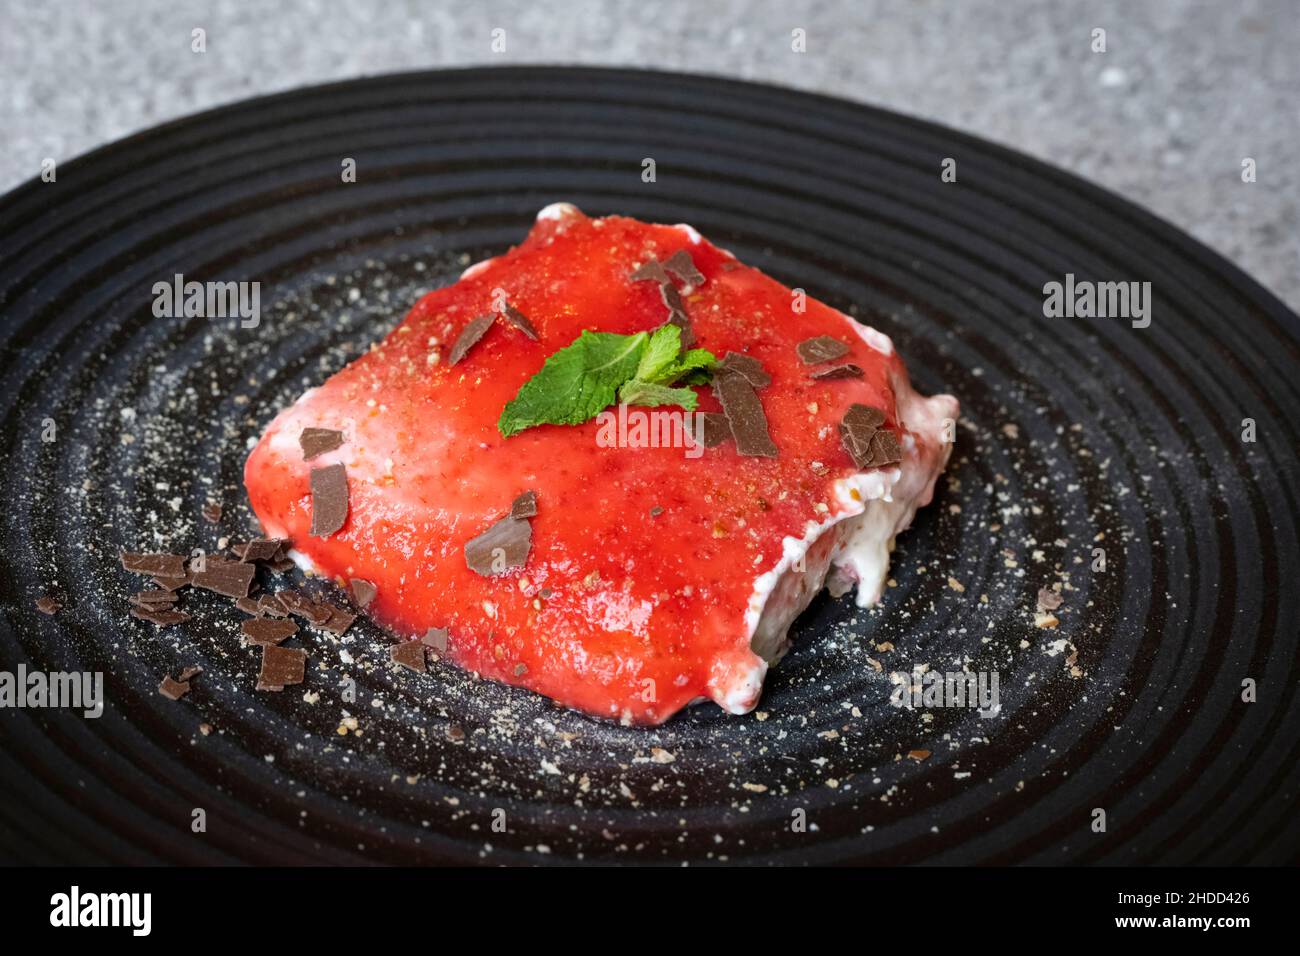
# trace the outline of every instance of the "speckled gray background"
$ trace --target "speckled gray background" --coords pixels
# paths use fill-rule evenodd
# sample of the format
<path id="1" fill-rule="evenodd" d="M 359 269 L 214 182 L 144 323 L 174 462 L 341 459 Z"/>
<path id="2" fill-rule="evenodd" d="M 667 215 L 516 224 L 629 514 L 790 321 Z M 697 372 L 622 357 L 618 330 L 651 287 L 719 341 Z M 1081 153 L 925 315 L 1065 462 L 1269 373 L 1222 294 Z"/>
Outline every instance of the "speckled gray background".
<path id="1" fill-rule="evenodd" d="M 576 63 L 639 66 L 726 74 L 834 94 L 929 118 L 1014 147 L 1083 175 L 1147 206 L 1225 254 L 1288 302 L 1300 309 L 1300 166 L 1300 4 L 1295 0 L 947 0 L 812 2 L 570 3 L 364 0 L 193 3 L 182 0 L 0 0 L 0 191 L 37 174 L 43 157 L 66 158 L 168 119 L 262 93 L 354 76 L 409 69 L 504 63 Z M 1248 155 L 1258 162 L 1258 182 L 1242 183 L 1239 164 Z M 191 29 L 207 30 L 207 53 L 191 52 Z M 1091 51 L 1091 30 L 1106 29 L 1108 52 Z M 791 51 L 791 30 L 806 30 L 807 52 Z M 492 29 L 506 30 L 506 52 L 491 51 Z"/>

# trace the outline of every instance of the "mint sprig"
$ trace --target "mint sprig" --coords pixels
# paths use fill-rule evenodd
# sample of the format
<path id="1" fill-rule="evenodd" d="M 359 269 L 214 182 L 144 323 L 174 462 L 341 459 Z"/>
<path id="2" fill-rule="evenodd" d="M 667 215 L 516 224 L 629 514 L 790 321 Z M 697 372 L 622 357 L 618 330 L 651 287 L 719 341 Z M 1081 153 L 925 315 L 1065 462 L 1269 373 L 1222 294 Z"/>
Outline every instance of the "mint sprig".
<path id="1" fill-rule="evenodd" d="M 541 424 L 579 424 L 593 418 L 617 400 L 627 404 L 654 406 L 678 405 L 691 412 L 697 407 L 697 395 L 687 386 L 706 383 L 716 358 L 705 349 L 693 349 L 681 354 L 680 328 L 667 323 L 651 333 L 643 332 L 627 335 L 584 331 L 572 344 L 554 353 L 504 408 L 497 427 L 504 438 Z"/>

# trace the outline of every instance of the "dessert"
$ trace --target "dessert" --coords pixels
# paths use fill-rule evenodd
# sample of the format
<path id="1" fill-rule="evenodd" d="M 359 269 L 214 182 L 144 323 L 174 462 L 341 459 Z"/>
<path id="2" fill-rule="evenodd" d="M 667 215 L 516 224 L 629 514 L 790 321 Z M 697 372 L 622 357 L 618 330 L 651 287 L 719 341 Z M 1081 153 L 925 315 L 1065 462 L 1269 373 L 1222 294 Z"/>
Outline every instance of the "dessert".
<path id="1" fill-rule="evenodd" d="M 380 344 L 279 413 L 245 463 L 245 485 L 267 537 L 289 539 L 298 564 L 365 595 L 365 612 L 402 640 L 421 640 L 461 667 L 602 717 L 656 724 L 695 700 L 708 698 L 736 715 L 756 706 L 767 669 L 787 650 L 789 625 L 824 585 L 840 593 L 855 585 L 860 606 L 879 600 L 893 539 L 929 499 L 950 451 L 956 400 L 917 395 L 888 337 L 744 265 L 685 226 L 648 224 L 622 217 L 590 218 L 566 203 L 545 208 L 525 241 L 504 255 L 471 266 L 456 284 L 427 293 Z"/>

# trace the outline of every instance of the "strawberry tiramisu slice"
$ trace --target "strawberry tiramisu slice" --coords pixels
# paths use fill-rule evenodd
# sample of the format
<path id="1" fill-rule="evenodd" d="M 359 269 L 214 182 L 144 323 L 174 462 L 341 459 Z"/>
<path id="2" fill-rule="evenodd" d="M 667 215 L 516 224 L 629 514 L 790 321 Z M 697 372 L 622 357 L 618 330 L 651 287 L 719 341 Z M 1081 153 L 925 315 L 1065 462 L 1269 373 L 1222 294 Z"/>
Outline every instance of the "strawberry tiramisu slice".
<path id="1" fill-rule="evenodd" d="M 737 715 L 756 706 L 767 668 L 786 650 L 789 625 L 823 586 L 856 587 L 859 605 L 879 600 L 893 538 L 928 501 L 948 455 L 957 401 L 917 395 L 888 337 L 745 266 L 685 226 L 655 225 L 620 217 L 593 219 L 564 204 L 546 208 L 521 246 L 470 268 L 455 285 L 428 293 L 382 343 L 279 414 L 247 461 L 244 481 L 267 535 L 291 539 L 298 563 L 352 588 L 372 616 L 401 639 L 424 640 L 460 666 L 603 717 L 658 724 L 695 699 L 711 699 Z"/>

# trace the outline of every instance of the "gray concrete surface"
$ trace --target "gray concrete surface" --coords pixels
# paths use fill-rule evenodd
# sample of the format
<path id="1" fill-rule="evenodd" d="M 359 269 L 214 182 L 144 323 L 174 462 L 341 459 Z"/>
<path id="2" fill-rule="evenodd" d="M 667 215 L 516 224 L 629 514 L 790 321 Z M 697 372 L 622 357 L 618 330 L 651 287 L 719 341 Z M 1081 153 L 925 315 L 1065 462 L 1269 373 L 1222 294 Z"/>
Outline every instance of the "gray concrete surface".
<path id="1" fill-rule="evenodd" d="M 159 122 L 252 95 L 353 76 L 417 68 L 508 63 L 575 63 L 641 66 L 726 74 L 839 95 L 935 120 L 1009 145 L 1074 171 L 1145 205 L 1229 257 L 1300 310 L 1300 2 L 1293 0 L 914 0 L 910 2 L 633 2 L 416 2 L 412 0 L 297 0 L 195 3 L 184 0 L 0 0 L 0 191 L 38 173 L 42 157 L 66 158 Z M 1258 182 L 1241 182 L 1242 157 L 1256 159 Z M 191 30 L 206 29 L 208 51 L 191 52 Z M 1106 29 L 1107 52 L 1091 50 L 1092 29 Z M 806 53 L 791 50 L 791 30 L 806 30 Z M 505 29 L 506 51 L 491 50 L 493 29 Z"/>

